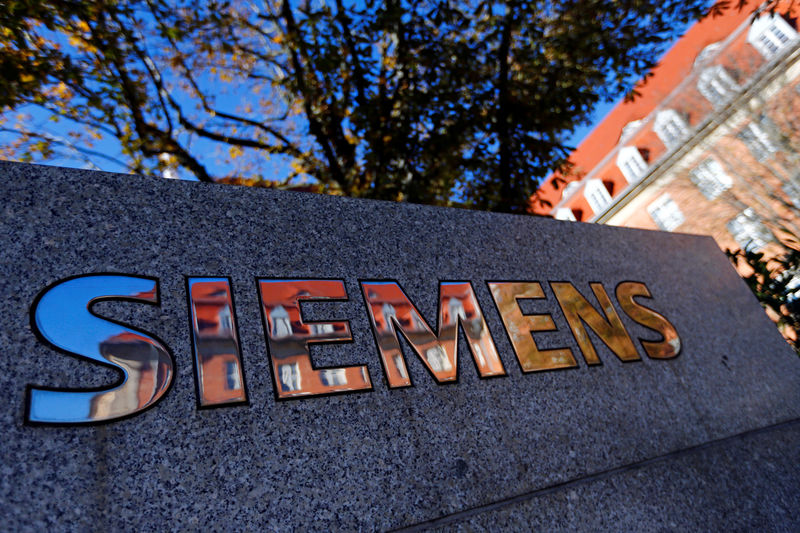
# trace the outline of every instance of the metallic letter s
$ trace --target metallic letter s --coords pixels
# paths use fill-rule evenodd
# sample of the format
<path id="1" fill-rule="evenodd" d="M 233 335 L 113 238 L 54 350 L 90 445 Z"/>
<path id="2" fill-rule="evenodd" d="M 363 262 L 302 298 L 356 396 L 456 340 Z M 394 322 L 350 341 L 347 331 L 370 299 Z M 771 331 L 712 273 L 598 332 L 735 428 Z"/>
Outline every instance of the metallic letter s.
<path id="1" fill-rule="evenodd" d="M 603 314 L 594 308 L 582 294 L 569 282 L 550 282 L 551 287 L 578 344 L 588 365 L 596 365 L 602 363 L 582 323 L 586 323 L 591 329 L 611 350 L 621 361 L 631 361 L 640 360 L 636 349 L 604 288 L 601 283 L 590 283 L 591 288 L 601 307 Z"/>
<path id="2" fill-rule="evenodd" d="M 134 414 L 154 405 L 167 391 L 173 378 L 174 364 L 168 350 L 161 342 L 146 334 L 97 316 L 90 310 L 93 304 L 102 300 L 127 300 L 158 305 L 158 284 L 155 279 L 128 275 L 99 274 L 78 277 L 64 280 L 50 287 L 37 298 L 31 309 L 32 326 L 45 342 L 71 355 L 95 361 L 119 370 L 123 378 L 117 385 L 99 390 L 63 390 L 30 386 L 26 418 L 28 422 L 47 424 L 77 424 L 109 421 Z"/>
<path id="3" fill-rule="evenodd" d="M 681 341 L 675 328 L 663 315 L 637 302 L 635 297 L 652 298 L 648 288 L 641 282 L 624 282 L 618 285 L 616 293 L 620 306 L 626 314 L 636 322 L 662 335 L 663 339 L 659 341 L 653 341 L 642 339 L 640 341 L 648 356 L 655 359 L 668 359 L 676 357 L 681 352 Z"/>

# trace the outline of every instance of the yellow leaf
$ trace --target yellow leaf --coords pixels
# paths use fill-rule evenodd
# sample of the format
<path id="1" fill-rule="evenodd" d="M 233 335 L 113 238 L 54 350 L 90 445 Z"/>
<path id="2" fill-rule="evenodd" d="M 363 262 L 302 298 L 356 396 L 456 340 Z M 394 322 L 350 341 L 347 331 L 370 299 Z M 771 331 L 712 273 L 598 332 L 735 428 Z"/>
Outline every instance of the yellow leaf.
<path id="1" fill-rule="evenodd" d="M 236 146 L 231 146 L 229 150 L 229 155 L 230 153 L 231 158 L 235 159 L 243 154 L 243 150 L 240 147 Z"/>
<path id="2" fill-rule="evenodd" d="M 293 160 L 290 164 L 291 168 L 293 169 L 295 173 L 300 174 L 304 173 L 304 169 L 302 165 L 297 160 Z"/>
<path id="3" fill-rule="evenodd" d="M 54 89 L 53 91 L 55 95 L 61 98 L 63 98 L 69 95 L 69 89 L 65 83 L 64 82 L 60 82 Z"/>

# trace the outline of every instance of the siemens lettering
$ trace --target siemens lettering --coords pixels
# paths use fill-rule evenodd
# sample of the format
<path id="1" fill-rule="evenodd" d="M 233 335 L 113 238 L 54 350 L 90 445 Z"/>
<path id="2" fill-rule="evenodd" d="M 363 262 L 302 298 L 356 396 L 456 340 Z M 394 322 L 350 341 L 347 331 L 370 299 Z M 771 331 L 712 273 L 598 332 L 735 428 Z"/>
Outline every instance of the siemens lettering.
<path id="1" fill-rule="evenodd" d="M 158 278 L 106 273 L 83 275 L 60 280 L 40 293 L 31 306 L 31 329 L 43 342 L 62 352 L 111 367 L 120 373 L 118 382 L 105 388 L 76 390 L 29 386 L 26 404 L 26 421 L 33 424 L 79 424 L 108 422 L 136 414 L 155 405 L 171 387 L 174 373 L 174 357 L 166 345 L 154 335 L 100 316 L 92 309 L 95 303 L 106 300 L 122 300 L 160 306 Z M 458 335 L 461 330 L 480 378 L 506 377 L 507 373 L 471 280 L 439 281 L 437 325 L 432 328 L 396 280 L 359 280 L 360 287 L 387 386 L 391 389 L 413 386 L 401 345 L 401 335 L 437 384 L 455 383 L 458 375 Z M 275 395 L 277 401 L 326 395 L 373 390 L 373 381 L 365 364 L 344 367 L 316 368 L 308 351 L 311 344 L 352 342 L 349 321 L 305 322 L 301 313 L 302 301 L 341 301 L 349 299 L 343 280 L 258 278 L 257 287 Z M 592 283 L 583 291 L 567 281 L 551 281 L 547 283 L 587 365 L 601 364 L 588 329 L 623 362 L 641 360 L 639 349 L 624 326 L 617 307 L 634 322 L 656 333 L 656 338 L 638 340 L 644 355 L 653 359 L 672 359 L 680 353 L 682 343 L 673 324 L 665 317 L 641 301 L 653 298 L 644 282 L 622 281 L 615 287 L 616 306 L 602 283 Z M 248 404 L 231 282 L 227 277 L 186 277 L 186 283 L 198 408 Z M 570 347 L 541 349 L 534 338 L 537 332 L 556 331 L 552 313 L 526 314 L 520 306 L 520 300 L 547 300 L 541 281 L 485 281 L 521 370 L 526 373 L 578 367 L 576 355 Z M 586 296 L 590 291 L 599 306 L 593 305 Z"/>

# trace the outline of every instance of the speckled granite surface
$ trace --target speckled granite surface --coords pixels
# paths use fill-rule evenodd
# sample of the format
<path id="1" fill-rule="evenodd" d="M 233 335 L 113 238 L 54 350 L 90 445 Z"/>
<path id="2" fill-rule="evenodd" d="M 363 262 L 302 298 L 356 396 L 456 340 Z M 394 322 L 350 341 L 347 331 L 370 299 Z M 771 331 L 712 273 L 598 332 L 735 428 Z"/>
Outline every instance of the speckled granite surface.
<path id="1" fill-rule="evenodd" d="M 798 529 L 800 517 L 772 497 L 800 493 L 797 457 L 800 410 L 800 364 L 711 239 L 518 217 L 4 163 L 0 163 L 1 214 L 0 389 L 0 515 L 7 530 L 349 530 L 383 530 L 423 524 L 447 515 L 459 518 L 442 527 L 527 529 L 526 525 L 594 529 L 690 529 L 722 523 L 745 529 L 754 524 L 747 509 L 769 514 L 773 529 Z M 37 293 L 57 279 L 93 272 L 137 273 L 160 279 L 161 307 L 104 301 L 96 310 L 157 335 L 174 351 L 177 369 L 173 388 L 156 407 L 131 419 L 94 427 L 23 427 L 25 386 L 96 387 L 115 381 L 115 373 L 51 351 L 32 335 L 27 311 Z M 654 296 L 653 306 L 675 323 L 685 349 L 676 360 L 621 364 L 603 345 L 597 348 L 604 365 L 588 368 L 579 356 L 579 369 L 522 375 L 483 281 L 496 280 L 568 280 L 585 289 L 590 281 L 602 281 L 608 289 L 625 280 L 645 281 Z M 458 384 L 436 386 L 415 357 L 406 357 L 415 387 L 389 391 L 384 378 L 357 282 L 362 279 L 398 279 L 426 318 L 435 323 L 438 279 L 472 280 L 509 376 L 481 381 L 463 353 Z M 313 348 L 317 366 L 368 365 L 374 392 L 282 402 L 274 400 L 255 284 L 255 277 L 344 278 L 349 301 L 304 307 L 307 320 L 350 319 L 354 343 Z M 197 411 L 183 275 L 230 276 L 234 292 L 250 406 Z M 552 312 L 560 331 L 536 334 L 542 347 L 576 346 L 550 292 L 547 299 L 534 302 L 531 310 Z M 564 483 L 563 488 L 487 512 L 468 511 Z M 658 457 L 665 459 L 597 480 L 592 475 Z M 648 333 L 623 316 L 634 338 Z M 720 438 L 716 446 L 669 455 Z M 751 431 L 789 421 L 771 433 Z M 759 492 L 771 497 L 760 505 Z"/>
<path id="2" fill-rule="evenodd" d="M 519 497 L 518 501 L 493 505 L 491 509 L 478 509 L 460 513 L 407 529 L 463 532 L 496 531 L 797 531 L 800 523 L 800 508 L 797 504 L 800 484 L 800 424 L 792 423 L 781 427 L 735 437 L 684 453 L 668 455 L 649 462 Z"/>

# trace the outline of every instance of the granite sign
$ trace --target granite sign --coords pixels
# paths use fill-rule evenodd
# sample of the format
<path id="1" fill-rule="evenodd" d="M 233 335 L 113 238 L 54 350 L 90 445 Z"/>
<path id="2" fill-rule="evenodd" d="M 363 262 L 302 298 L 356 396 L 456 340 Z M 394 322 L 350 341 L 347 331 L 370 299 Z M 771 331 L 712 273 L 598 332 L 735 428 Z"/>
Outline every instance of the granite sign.
<path id="1" fill-rule="evenodd" d="M 800 528 L 800 363 L 711 238 L 534 218 L 176 181 L 0 162 L 2 245 L 0 319 L 0 513 L 8 530 L 221 530 L 554 529 L 748 529 L 788 530 Z"/>

